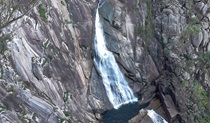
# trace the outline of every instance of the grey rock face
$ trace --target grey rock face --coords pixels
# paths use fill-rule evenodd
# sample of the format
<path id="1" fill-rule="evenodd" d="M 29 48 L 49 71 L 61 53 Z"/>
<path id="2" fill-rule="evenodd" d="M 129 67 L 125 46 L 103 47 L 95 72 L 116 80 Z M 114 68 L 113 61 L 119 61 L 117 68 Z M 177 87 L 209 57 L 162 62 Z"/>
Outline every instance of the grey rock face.
<path id="1" fill-rule="evenodd" d="M 203 33 L 201 32 L 197 35 L 193 36 L 192 43 L 195 48 L 198 48 L 202 42 L 203 38 Z"/>
<path id="2" fill-rule="evenodd" d="M 88 95 L 91 95 L 88 91 L 89 84 L 88 84 L 92 67 L 91 51 L 92 47 L 94 14 L 92 12 L 96 7 L 96 2 L 87 2 L 87 3 L 75 1 L 68 1 L 72 3 L 53 1 L 41 2 L 27 15 L 8 26 L 7 29 L 13 31 L 11 35 L 12 39 L 8 44 L 8 50 L 4 58 L 0 59 L 6 61 L 2 63 L 3 71 L 3 77 L 6 88 L 1 89 L 2 95 L 0 102 L 6 102 L 0 106 L 6 107 L 5 111 L 15 110 L 9 105 L 5 105 L 9 100 L 6 99 L 14 98 L 14 104 L 19 101 L 23 102 L 19 108 L 20 111 L 11 112 L 15 115 L 14 116 L 10 115 L 12 123 L 16 116 L 24 117 L 20 121 L 29 120 L 40 122 L 60 122 L 60 120 L 69 120 L 77 122 L 83 122 L 87 121 L 92 122 L 97 122 L 97 121 L 92 111 L 88 101 Z M 38 5 L 45 6 L 46 12 L 47 20 L 45 23 L 40 16 Z M 15 96 L 8 95 L 8 88 L 11 93 L 17 93 L 17 97 Z M 32 119 L 32 114 L 36 118 Z M 15 27 L 19 28 L 12 30 Z M 25 90 L 29 91 L 26 94 Z"/>

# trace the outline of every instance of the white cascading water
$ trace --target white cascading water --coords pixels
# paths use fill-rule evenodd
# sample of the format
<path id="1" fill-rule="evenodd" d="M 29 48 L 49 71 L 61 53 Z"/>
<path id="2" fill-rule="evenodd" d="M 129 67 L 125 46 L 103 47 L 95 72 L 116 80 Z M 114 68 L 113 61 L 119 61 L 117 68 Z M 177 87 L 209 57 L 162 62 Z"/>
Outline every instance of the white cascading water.
<path id="1" fill-rule="evenodd" d="M 158 114 L 153 110 L 147 110 L 147 115 L 151 118 L 154 123 L 169 123 L 167 121 Z"/>
<path id="2" fill-rule="evenodd" d="M 98 10 L 98 8 L 96 13 L 95 28 L 95 43 L 94 41 L 95 54 L 94 61 L 95 65 L 103 80 L 103 83 L 105 87 L 107 95 L 114 108 L 117 109 L 122 105 L 129 103 L 138 101 L 138 100 L 134 95 L 132 91 L 124 77 L 124 76 L 120 70 L 119 66 L 117 64 L 113 55 L 106 47 L 104 34 L 102 24 L 101 24 L 99 15 Z"/>

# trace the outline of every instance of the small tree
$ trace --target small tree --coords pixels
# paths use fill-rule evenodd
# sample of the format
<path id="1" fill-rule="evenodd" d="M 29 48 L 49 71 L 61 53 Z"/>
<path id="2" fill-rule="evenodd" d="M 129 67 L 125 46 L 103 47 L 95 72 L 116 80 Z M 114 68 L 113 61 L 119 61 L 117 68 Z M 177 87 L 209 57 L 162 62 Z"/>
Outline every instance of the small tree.
<path id="1" fill-rule="evenodd" d="M 182 32 L 181 38 L 185 40 L 186 40 L 194 36 L 198 35 L 201 31 L 201 26 L 198 24 L 189 24 L 187 28 Z"/>
<path id="2" fill-rule="evenodd" d="M 198 59 L 200 68 L 202 71 L 204 68 L 209 69 L 210 67 L 210 52 L 201 53 L 201 51 L 198 55 Z"/>

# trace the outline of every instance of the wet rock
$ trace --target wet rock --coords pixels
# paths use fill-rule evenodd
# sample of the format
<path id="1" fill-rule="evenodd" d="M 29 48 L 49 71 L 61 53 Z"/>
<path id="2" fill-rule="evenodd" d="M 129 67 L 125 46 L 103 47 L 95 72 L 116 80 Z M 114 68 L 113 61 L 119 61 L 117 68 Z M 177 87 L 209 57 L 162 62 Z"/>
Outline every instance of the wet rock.
<path id="1" fill-rule="evenodd" d="M 147 110 L 143 109 L 142 108 L 139 112 L 139 114 L 142 114 L 140 115 L 145 116 L 147 114 Z"/>
<path id="2" fill-rule="evenodd" d="M 137 123 L 141 121 L 147 114 L 147 111 L 144 109 L 142 109 L 138 112 L 140 113 L 128 121 L 128 123 Z"/>
<path id="3" fill-rule="evenodd" d="M 116 8 L 114 12 L 113 17 L 114 18 L 112 22 L 112 26 L 119 30 L 122 28 L 122 17 L 123 19 L 122 15 L 123 17 L 122 12 L 123 12 L 119 6 L 118 8 Z"/>
<path id="4" fill-rule="evenodd" d="M 140 83 L 136 83 L 138 82 L 134 83 L 133 88 L 134 93 L 135 92 L 139 92 L 140 90 Z"/>
<path id="5" fill-rule="evenodd" d="M 151 119 L 147 114 L 148 113 L 147 110 L 148 109 L 152 109 L 156 111 L 155 112 L 159 114 L 159 115 L 165 119 L 166 119 L 166 117 L 161 103 L 159 99 L 157 98 L 159 97 L 157 97 L 153 98 L 150 102 L 149 107 L 148 105 L 147 109 L 141 109 L 139 112 L 140 113 L 136 115 L 136 116 L 129 120 L 129 123 L 153 123 Z"/>
<path id="6" fill-rule="evenodd" d="M 145 118 L 142 119 L 140 123 L 154 123 L 149 116 L 146 115 Z"/>
<path id="7" fill-rule="evenodd" d="M 102 118 L 101 114 L 97 113 L 95 115 L 96 119 L 101 120 L 102 120 Z"/>
<path id="8" fill-rule="evenodd" d="M 101 5 L 100 3 L 99 12 L 99 14 L 105 19 L 109 21 L 109 23 L 112 23 L 113 21 L 113 16 L 114 10 L 113 3 L 109 0 L 105 1 L 103 1 Z"/>
<path id="9" fill-rule="evenodd" d="M 92 73 L 91 75 L 89 93 L 90 93 L 89 100 L 91 106 L 96 110 L 103 111 L 103 110 L 111 108 L 112 106 L 109 101 L 108 97 L 107 97 L 105 88 L 103 84 L 102 79 L 99 75 L 95 68 L 93 67 Z"/>

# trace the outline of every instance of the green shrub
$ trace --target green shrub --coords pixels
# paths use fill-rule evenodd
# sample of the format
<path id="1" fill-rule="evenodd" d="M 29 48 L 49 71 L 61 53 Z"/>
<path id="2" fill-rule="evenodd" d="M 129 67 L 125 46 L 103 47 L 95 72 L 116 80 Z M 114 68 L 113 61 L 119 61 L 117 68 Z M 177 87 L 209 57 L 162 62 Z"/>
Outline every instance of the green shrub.
<path id="1" fill-rule="evenodd" d="M 207 52 L 203 53 L 199 52 L 198 55 L 198 64 L 201 69 L 205 68 L 209 68 L 210 66 L 210 52 Z"/>
<path id="2" fill-rule="evenodd" d="M 200 21 L 196 15 L 195 17 L 191 17 L 190 20 L 190 24 L 199 24 L 200 22 Z"/>
<path id="3" fill-rule="evenodd" d="M 39 12 L 41 19 L 45 22 L 47 22 L 46 12 L 48 12 L 41 6 L 43 5 L 39 5 Z"/>
<path id="4" fill-rule="evenodd" d="M 47 40 L 43 42 L 42 46 L 44 49 L 45 51 L 47 49 L 50 43 L 50 39 L 47 39 Z"/>
<path id="5" fill-rule="evenodd" d="M 198 108 L 200 113 L 200 117 L 194 121 L 197 122 L 204 123 L 208 123 L 210 122 L 210 118 L 207 113 L 207 112 L 205 111 L 210 110 L 210 105 L 208 100 L 208 96 L 209 96 L 207 91 L 203 89 L 201 85 L 196 81 L 194 81 L 194 87 L 199 100 L 196 104 Z"/>
<path id="6" fill-rule="evenodd" d="M 66 111 L 63 111 L 63 112 L 66 117 L 70 116 L 70 113 Z"/>
<path id="7" fill-rule="evenodd" d="M 207 10 L 207 14 L 208 13 L 210 12 L 210 6 Z"/>
<path id="8" fill-rule="evenodd" d="M 67 7 L 67 9 L 69 13 L 69 17 L 71 20 L 72 16 L 70 9 L 69 2 L 68 0 L 67 0 L 65 0 Z"/>
<path id="9" fill-rule="evenodd" d="M 144 0 L 145 4 L 146 2 L 147 7 L 147 11 L 145 23 L 145 27 L 142 26 L 138 28 L 138 34 L 141 36 L 145 36 L 145 39 L 152 40 L 154 37 L 154 24 L 153 20 L 154 20 L 152 12 L 152 8 L 151 4 L 152 5 L 150 0 Z"/>
<path id="10" fill-rule="evenodd" d="M 190 25 L 186 28 L 187 29 L 182 32 L 182 38 L 186 40 L 187 39 L 195 35 L 198 35 L 201 31 L 201 29 L 200 25 Z"/>
<path id="11" fill-rule="evenodd" d="M 7 108 L 3 106 L 0 106 L 0 113 L 5 110 L 7 110 Z"/>
<path id="12" fill-rule="evenodd" d="M 0 52 L 2 55 L 7 48 L 7 41 L 10 40 L 11 40 L 11 38 L 9 34 L 1 37 L 0 38 Z"/>
<path id="13" fill-rule="evenodd" d="M 69 92 L 64 92 L 64 94 L 63 99 L 65 103 L 69 98 Z"/>
<path id="14" fill-rule="evenodd" d="M 68 120 L 64 118 L 59 118 L 59 123 L 71 123 L 71 120 Z"/>

